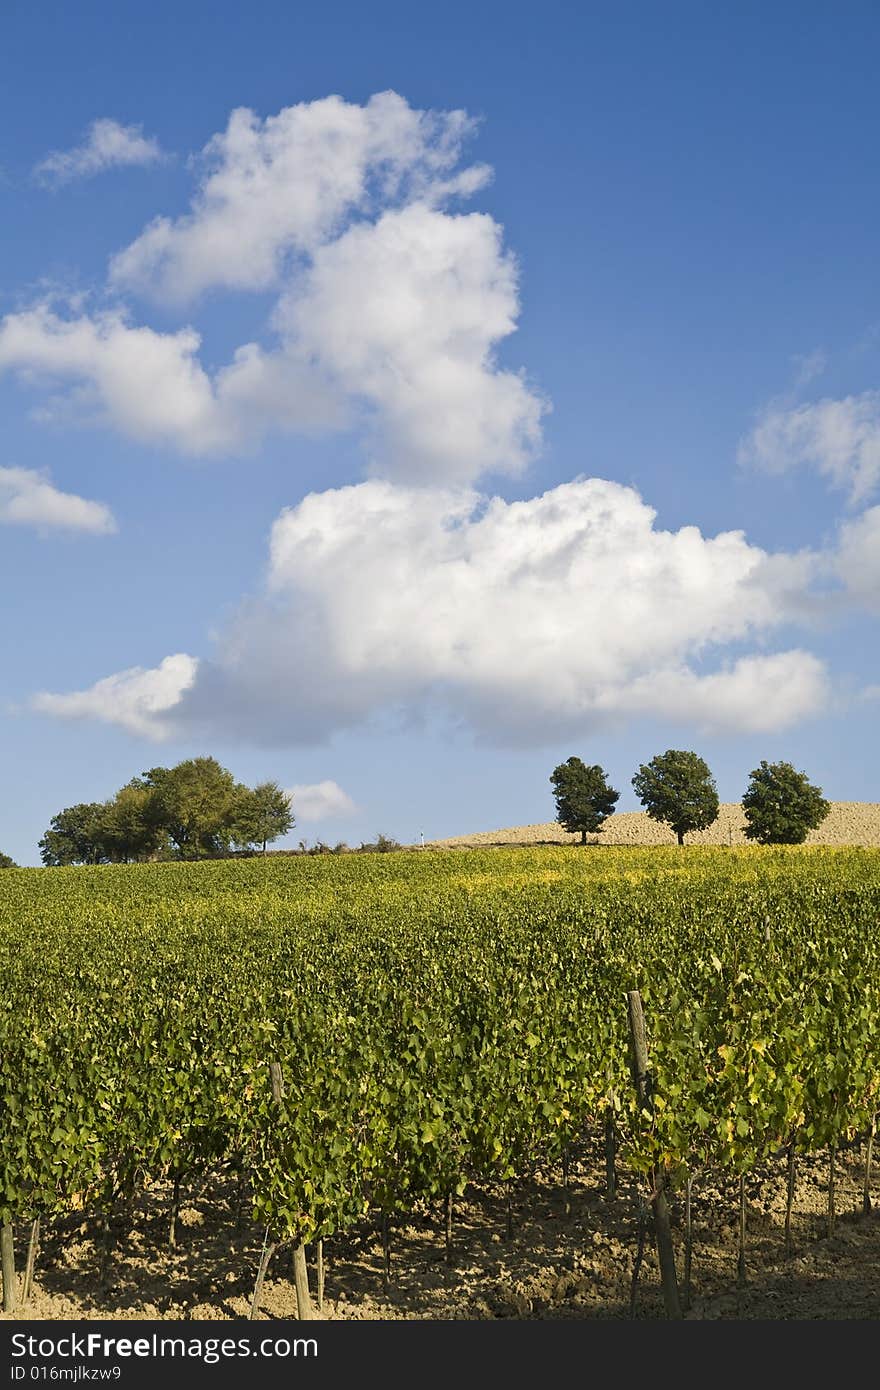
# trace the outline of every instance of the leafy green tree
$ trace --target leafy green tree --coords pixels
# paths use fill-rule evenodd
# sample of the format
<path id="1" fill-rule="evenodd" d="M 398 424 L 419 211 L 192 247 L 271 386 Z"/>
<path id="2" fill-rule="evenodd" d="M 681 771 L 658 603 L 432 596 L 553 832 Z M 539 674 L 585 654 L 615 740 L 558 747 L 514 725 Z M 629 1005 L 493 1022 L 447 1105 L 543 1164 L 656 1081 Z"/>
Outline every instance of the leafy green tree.
<path id="1" fill-rule="evenodd" d="M 237 813 L 242 795 L 247 789 L 235 781 L 234 776 L 213 757 L 199 757 L 181 762 L 171 769 L 155 767 L 144 774 L 144 783 L 155 792 L 155 820 L 167 833 L 181 858 L 186 860 L 218 857 L 227 853 L 234 838 Z"/>
<path id="2" fill-rule="evenodd" d="M 11 857 L 3 853 L 0 853 L 0 869 L 7 868 L 17 867 L 16 863 L 12 859 Z"/>
<path id="3" fill-rule="evenodd" d="M 632 784 L 649 817 L 670 826 L 676 834 L 679 845 L 683 845 L 685 833 L 706 829 L 718 818 L 719 804 L 716 786 L 708 765 L 694 751 L 668 750 L 641 767 L 632 780 Z"/>
<path id="4" fill-rule="evenodd" d="M 586 834 L 600 831 L 608 817 L 612 815 L 620 794 L 609 785 L 604 770 L 598 765 L 587 766 L 577 757 L 573 756 L 555 768 L 549 779 L 553 787 L 557 810 L 556 820 L 570 833 L 581 833 L 581 844 L 586 844 Z"/>
<path id="5" fill-rule="evenodd" d="M 763 759 L 758 768 L 751 772 L 750 781 L 742 802 L 746 820 L 745 837 L 763 844 L 803 844 L 809 831 L 818 827 L 830 811 L 830 803 L 823 798 L 821 789 L 810 783 L 805 773 L 797 770 L 788 762 L 768 763 Z"/>
<path id="6" fill-rule="evenodd" d="M 38 843 L 43 863 L 48 866 L 80 864 L 98 864 L 106 862 L 112 857 L 112 850 L 108 843 L 106 813 L 106 805 L 102 803 L 79 803 L 60 812 L 50 821 L 50 827 Z"/>
<path id="7" fill-rule="evenodd" d="M 104 815 L 105 842 L 112 858 L 120 862 L 143 861 L 155 857 L 168 843 L 168 834 L 162 823 L 162 809 L 156 789 L 142 779 L 135 778 L 118 791 L 112 801 L 106 803 Z"/>
<path id="8" fill-rule="evenodd" d="M 291 799 L 276 782 L 266 781 L 252 789 L 244 788 L 239 795 L 235 816 L 234 841 L 239 846 L 261 845 L 264 855 L 268 843 L 288 833 L 295 824 Z"/>

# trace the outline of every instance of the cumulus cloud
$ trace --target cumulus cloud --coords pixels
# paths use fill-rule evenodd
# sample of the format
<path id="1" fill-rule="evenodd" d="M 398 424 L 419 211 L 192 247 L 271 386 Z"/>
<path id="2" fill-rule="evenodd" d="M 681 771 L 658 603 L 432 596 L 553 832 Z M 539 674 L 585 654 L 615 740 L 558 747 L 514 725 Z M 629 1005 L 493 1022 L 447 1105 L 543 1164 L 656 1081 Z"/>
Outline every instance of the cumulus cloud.
<path id="1" fill-rule="evenodd" d="M 159 217 L 111 261 L 112 282 L 175 301 L 186 301 L 211 288 L 263 290 L 276 285 L 289 253 L 309 253 L 339 231 L 344 218 L 354 211 L 367 215 L 375 205 L 406 197 L 444 197 L 475 192 L 489 176 L 483 165 L 452 175 L 464 140 L 475 124 L 461 111 L 438 113 L 413 110 L 397 93 L 384 91 L 360 107 L 336 96 L 288 107 L 263 121 L 247 107 L 232 111 L 226 130 L 212 137 L 202 154 L 202 176 L 189 212 L 176 220 Z"/>
<path id="2" fill-rule="evenodd" d="M 39 693 L 32 697 L 31 708 L 63 720 L 92 719 L 118 726 L 134 734 L 157 740 L 165 738 L 171 729 L 162 717 L 175 708 L 196 677 L 199 662 L 185 654 L 177 654 L 165 658 L 156 669 L 133 667 L 100 680 L 87 690 L 65 694 Z"/>
<path id="3" fill-rule="evenodd" d="M 518 305 L 516 266 L 502 248 L 500 227 L 486 214 L 450 215 L 420 203 L 382 215 L 376 223 L 358 224 L 317 252 L 310 272 L 283 298 L 275 317 L 291 351 L 311 362 L 346 395 L 368 402 L 379 438 L 376 470 L 387 476 L 466 482 L 488 471 L 518 472 L 538 448 L 543 404 L 519 374 L 498 369 L 493 348 L 515 330 Z"/>
<path id="4" fill-rule="evenodd" d="M 116 531 L 116 524 L 110 509 L 102 503 L 85 499 L 75 494 L 63 492 L 54 487 L 46 474 L 35 470 L 12 467 L 0 467 L 0 524 L 12 524 L 33 526 L 42 529 L 56 529 L 77 531 L 95 534 L 110 534 Z"/>
<path id="5" fill-rule="evenodd" d="M 786 403 L 772 403 L 761 415 L 754 429 L 740 444 L 738 457 L 741 463 L 778 473 L 800 466 L 813 466 L 836 487 L 847 490 L 853 504 L 863 501 L 880 485 L 880 392 L 868 391 L 841 399 L 828 399 L 791 407 Z"/>
<path id="6" fill-rule="evenodd" d="M 167 444 L 193 455 L 221 453 L 255 443 L 271 421 L 313 431 L 343 423 L 343 405 L 306 365 L 267 358 L 255 344 L 240 347 L 231 363 L 210 378 L 197 358 L 201 337 L 191 326 L 172 333 L 131 325 L 120 311 L 62 317 L 46 302 L 27 310 L 7 315 L 0 323 L 0 370 L 13 368 L 27 377 L 75 383 L 74 394 L 44 408 L 42 416 L 50 419 L 57 410 L 67 419 L 72 412 L 80 419 L 105 422 L 139 442 Z"/>
<path id="7" fill-rule="evenodd" d="M 60 185 L 77 179 L 91 177 L 114 167 L 131 166 L 145 166 L 159 161 L 163 157 L 158 141 L 152 137 L 145 137 L 141 125 L 123 125 L 110 117 L 93 121 L 81 143 L 70 150 L 52 152 L 34 168 L 34 175 L 39 181 L 51 185 Z"/>
<path id="8" fill-rule="evenodd" d="M 417 112 L 395 93 L 383 93 L 359 107 L 335 97 L 291 107 L 264 121 L 241 109 L 205 150 L 204 173 L 190 211 L 175 222 L 160 218 L 113 260 L 110 277 L 115 288 L 147 291 L 176 302 L 193 301 L 203 290 L 271 290 L 276 296 L 264 341 L 244 343 L 219 370 L 203 365 L 199 332 L 190 325 L 164 332 L 135 322 L 127 309 L 86 312 L 81 305 L 64 315 L 44 301 L 0 320 L 0 366 L 60 389 L 42 415 L 104 422 L 134 440 L 162 443 L 189 455 L 227 454 L 253 448 L 270 430 L 311 434 L 359 426 L 365 437 L 370 474 L 428 483 L 463 483 L 493 472 L 517 474 L 538 451 L 545 403 L 520 373 L 498 363 L 498 348 L 516 329 L 519 306 L 517 267 L 497 223 L 485 213 L 454 214 L 445 207 L 451 198 L 471 196 L 489 177 L 485 166 L 459 166 L 463 142 L 474 125 L 463 112 Z"/>
<path id="9" fill-rule="evenodd" d="M 695 526 L 664 532 L 651 508 L 632 489 L 599 479 L 581 479 L 529 500 L 511 503 L 459 489 L 416 489 L 375 481 L 310 496 L 280 515 L 272 530 L 266 594 L 244 606 L 177 703 L 158 711 L 158 723 L 167 730 L 210 730 L 241 738 L 280 743 L 316 742 L 345 727 L 393 714 L 416 717 L 439 711 L 497 742 L 532 741 L 635 717 L 659 716 L 731 731 L 779 729 L 821 709 L 827 695 L 823 665 L 805 651 L 751 652 L 730 660 L 730 647 L 762 640 L 795 615 L 814 572 L 811 556 L 769 555 L 736 531 L 705 538 Z"/>
<path id="10" fill-rule="evenodd" d="M 841 525 L 834 565 L 837 576 L 842 580 L 849 594 L 866 607 L 880 613 L 880 505 L 868 509 L 857 518 Z"/>
<path id="11" fill-rule="evenodd" d="M 316 784 L 298 784 L 286 790 L 292 801 L 294 814 L 298 822 L 312 822 L 354 814 L 357 809 L 351 797 L 333 780 L 325 780 Z"/>

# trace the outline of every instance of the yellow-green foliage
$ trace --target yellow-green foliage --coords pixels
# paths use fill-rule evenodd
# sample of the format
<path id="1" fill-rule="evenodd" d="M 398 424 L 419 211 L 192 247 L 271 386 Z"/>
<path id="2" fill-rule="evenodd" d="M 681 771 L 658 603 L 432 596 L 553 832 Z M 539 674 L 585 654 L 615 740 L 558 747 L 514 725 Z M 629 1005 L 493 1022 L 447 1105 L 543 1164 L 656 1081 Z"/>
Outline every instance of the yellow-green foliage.
<path id="1" fill-rule="evenodd" d="M 880 1088 L 880 851 L 848 849 L 560 849 L 430 852 L 5 872 L 0 876 L 0 1105 L 0 1218 L 102 1207 L 158 1179 L 228 1165 L 250 1174 L 257 1213 L 277 1232 L 308 1239 L 354 1222 L 370 1208 L 406 1209 L 423 1197 L 523 1174 L 614 1114 L 623 1157 L 639 1171 L 667 1163 L 673 1176 L 704 1165 L 744 1170 L 784 1143 L 809 1149 L 840 1141 L 867 1122 Z M 652 1113 L 638 1113 L 627 1071 L 626 991 L 639 988 L 644 1000 L 655 1089 Z M 287 1095 L 273 1104 L 267 1067 L 281 1061 Z"/>

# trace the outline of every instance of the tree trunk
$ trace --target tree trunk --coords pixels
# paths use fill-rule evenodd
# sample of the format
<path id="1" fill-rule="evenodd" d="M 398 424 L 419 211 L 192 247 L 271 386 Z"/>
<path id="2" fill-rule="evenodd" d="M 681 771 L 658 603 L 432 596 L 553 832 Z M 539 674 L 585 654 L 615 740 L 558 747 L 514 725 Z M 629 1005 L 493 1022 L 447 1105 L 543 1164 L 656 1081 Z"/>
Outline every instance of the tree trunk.
<path id="1" fill-rule="evenodd" d="M 581 845 L 586 845 L 586 830 L 582 828 L 581 833 Z"/>
<path id="2" fill-rule="evenodd" d="M 679 846 L 684 846 L 684 832 L 680 830 L 676 830 L 677 838 L 677 842 Z"/>

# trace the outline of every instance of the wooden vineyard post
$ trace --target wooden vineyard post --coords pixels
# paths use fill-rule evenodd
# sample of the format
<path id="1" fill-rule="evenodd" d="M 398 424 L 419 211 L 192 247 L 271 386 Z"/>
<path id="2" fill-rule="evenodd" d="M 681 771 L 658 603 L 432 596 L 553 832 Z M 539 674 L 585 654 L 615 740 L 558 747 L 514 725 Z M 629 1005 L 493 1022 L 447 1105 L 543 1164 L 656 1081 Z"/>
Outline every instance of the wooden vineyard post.
<path id="1" fill-rule="evenodd" d="M 318 1239 L 316 1246 L 316 1267 L 317 1289 L 317 1307 L 319 1314 L 323 1312 L 324 1290 L 324 1262 L 323 1239 Z"/>
<path id="2" fill-rule="evenodd" d="M 604 1151 L 606 1175 L 606 1196 L 609 1201 L 615 1200 L 616 1194 L 616 1130 L 613 1110 L 609 1109 L 606 1113 Z"/>
<path id="3" fill-rule="evenodd" d="M 30 1298 L 32 1287 L 35 1264 L 39 1246 L 40 1228 L 40 1218 L 36 1217 L 32 1222 L 22 1289 L 22 1302 L 25 1306 Z"/>
<path id="4" fill-rule="evenodd" d="M 876 1110 L 872 1115 L 868 1133 L 864 1173 L 862 1209 L 865 1216 L 870 1215 L 872 1207 L 871 1196 L 871 1176 L 873 1151 L 876 1131 L 877 1114 Z"/>
<path id="5" fill-rule="evenodd" d="M 297 1302 L 297 1315 L 299 1320 L 312 1320 L 314 1316 L 311 1305 L 309 1290 L 308 1273 L 305 1248 L 301 1241 L 293 1245 L 293 1255 L 292 1260 Z M 277 1061 L 269 1065 L 273 1099 L 276 1103 L 282 1100 L 285 1092 L 281 1066 Z"/>
<path id="6" fill-rule="evenodd" d="M 13 1234 L 13 1227 L 11 1223 L 4 1223 L 0 1232 L 0 1262 L 2 1266 L 3 1299 L 2 1304 L 3 1312 L 8 1313 L 15 1312 L 17 1305 L 17 1284 L 15 1268 Z"/>
<path id="7" fill-rule="evenodd" d="M 651 1202 L 654 1217 L 655 1233 L 664 1299 L 667 1317 L 677 1319 L 683 1317 L 678 1284 L 668 1205 L 665 1193 L 663 1171 L 654 1169 L 650 1175 L 653 1188 Z M 651 1090 L 644 1016 L 640 991 L 628 991 L 628 1016 L 632 1055 L 632 1073 L 640 1107 L 651 1110 Z"/>

